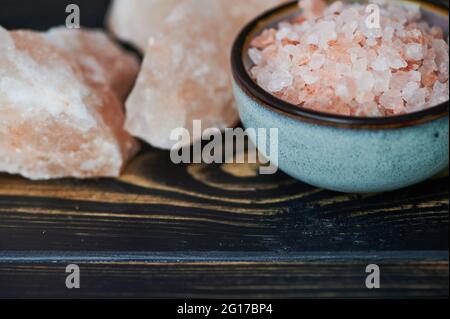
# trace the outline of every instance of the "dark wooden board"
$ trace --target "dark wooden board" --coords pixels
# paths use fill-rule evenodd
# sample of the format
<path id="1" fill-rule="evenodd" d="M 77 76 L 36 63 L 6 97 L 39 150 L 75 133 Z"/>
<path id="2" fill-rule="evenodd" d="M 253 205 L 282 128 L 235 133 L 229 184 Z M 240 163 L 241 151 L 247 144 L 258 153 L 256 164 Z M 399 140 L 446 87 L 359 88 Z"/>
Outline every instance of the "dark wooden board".
<path id="1" fill-rule="evenodd" d="M 445 296 L 448 294 L 448 262 L 385 262 L 380 264 L 383 270 L 381 290 L 370 290 L 365 288 L 365 264 L 361 262 L 336 261 L 330 262 L 315 262 L 217 262 L 213 263 L 197 262 L 137 262 L 79 263 L 81 271 L 81 290 L 65 290 L 65 265 L 51 263 L 39 264 L 0 264 L 0 281 L 2 285 L 2 297 L 15 298 L 129 298 L 134 297 L 149 298 L 301 298 L 378 298 L 382 297 L 397 298 L 409 298 Z"/>
<path id="2" fill-rule="evenodd" d="M 281 173 L 274 176 L 257 176 L 257 167 L 249 165 L 172 165 L 167 152 L 149 150 L 134 160 L 119 180 L 107 179 L 82 181 L 66 180 L 43 182 L 30 182 L 14 176 L 0 175 L 0 250 L 117 251 L 281 251 L 405 251 L 448 250 L 448 188 L 448 173 L 412 188 L 386 194 L 348 195 L 321 190 L 293 180 Z"/>
<path id="3" fill-rule="evenodd" d="M 448 220 L 449 200 L 448 173 L 411 188 L 386 194 L 352 195 L 336 193 L 318 189 L 293 180 L 282 173 L 272 176 L 257 176 L 257 167 L 253 165 L 172 165 L 166 152 L 147 149 L 130 164 L 120 179 L 106 179 L 79 181 L 70 179 L 44 182 L 31 182 L 16 176 L 0 175 L 0 296 L 55 297 L 205 297 L 209 296 L 224 297 L 381 297 L 444 297 L 448 295 Z M 376 292 L 365 289 L 365 266 L 372 263 L 382 266 L 385 288 Z M 76 262 L 82 269 L 84 288 L 76 292 L 65 290 L 65 266 Z M 33 273 L 32 287 L 28 289 L 24 286 Z"/>
<path id="4" fill-rule="evenodd" d="M 336 193 L 318 189 L 294 180 L 281 173 L 273 176 L 258 176 L 256 165 L 172 165 L 168 153 L 146 147 L 139 156 L 133 160 L 119 179 L 75 180 L 70 179 L 44 182 L 31 182 L 16 176 L 0 174 L 0 297 L 310 297 L 448 297 L 449 201 L 449 181 L 448 172 L 411 188 L 384 194 L 353 195 Z M 9 28 L 25 27 L 42 29 L 65 22 L 64 1 L 20 1 L 0 0 L 0 24 Z M 108 1 L 69 1 L 81 4 L 83 24 L 101 27 Z M 65 266 L 71 263 L 80 264 L 82 275 L 82 290 L 70 291 L 65 288 Z M 365 289 L 365 266 L 372 263 L 380 265 L 382 272 L 382 290 Z"/>

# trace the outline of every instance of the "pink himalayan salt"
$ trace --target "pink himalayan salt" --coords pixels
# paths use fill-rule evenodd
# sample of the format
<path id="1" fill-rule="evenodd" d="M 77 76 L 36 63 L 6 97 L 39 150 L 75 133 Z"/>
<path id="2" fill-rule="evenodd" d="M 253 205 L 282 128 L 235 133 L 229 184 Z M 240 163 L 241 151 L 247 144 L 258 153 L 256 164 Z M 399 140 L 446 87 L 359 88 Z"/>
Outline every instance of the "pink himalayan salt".
<path id="1" fill-rule="evenodd" d="M 109 12 L 107 21 L 109 29 L 119 38 L 131 44 L 137 48 L 143 53 L 146 51 L 150 37 L 156 34 L 166 22 L 175 7 L 181 4 L 184 0 L 114 0 Z"/>
<path id="2" fill-rule="evenodd" d="M 50 30 L 44 34 L 45 38 L 52 44 L 71 56 L 81 67 L 86 76 L 96 83 L 107 83 L 123 102 L 125 101 L 133 86 L 140 68 L 136 57 L 130 54 L 124 54 L 123 50 L 113 42 L 104 32 L 96 30 L 80 30 L 73 32 L 64 27 L 58 27 Z"/>
<path id="3" fill-rule="evenodd" d="M 326 6 L 325 2 L 321 1 L 313 0 L 304 0 L 298 3 L 303 12 L 306 19 L 311 19 L 316 17 L 322 13 L 326 8 Z"/>
<path id="4" fill-rule="evenodd" d="M 364 4 L 345 4 L 339 1 L 327 7 L 323 1 L 302 0 L 299 5 L 303 10 L 301 15 L 292 20 L 280 23 L 277 29 L 268 29 L 253 40 L 249 55 L 255 65 L 250 72 L 258 84 L 272 94 L 293 104 L 320 111 L 345 115 L 375 117 L 409 113 L 425 109 L 449 100 L 449 46 L 443 38 L 444 34 L 439 27 L 431 27 L 421 20 L 420 7 L 413 5 L 392 4 L 382 5 L 381 29 L 369 29 L 365 23 L 367 16 Z"/>
<path id="5" fill-rule="evenodd" d="M 238 114 L 234 106 L 231 84 L 229 54 L 234 38 L 242 27 L 253 17 L 286 0 L 182 0 L 165 2 L 168 0 L 124 1 L 117 0 L 114 4 L 111 13 L 110 24 L 113 30 L 119 37 L 135 44 L 142 50 L 146 50 L 144 63 L 136 85 L 126 104 L 127 110 L 126 128 L 130 133 L 143 139 L 154 146 L 165 149 L 171 148 L 176 142 L 170 139 L 171 133 L 176 128 L 185 128 L 189 130 L 194 141 L 200 138 L 193 130 L 193 120 L 202 120 L 202 126 L 221 129 L 232 126 L 238 121 Z M 129 25 L 124 21 L 136 20 Z M 153 11 L 142 9 L 152 7 Z M 157 23 L 151 19 L 157 16 Z"/>
<path id="6" fill-rule="evenodd" d="M 102 35 L 85 31 L 67 30 L 52 31 L 48 34 L 25 31 L 8 32 L 0 27 L 0 171 L 22 175 L 31 179 L 45 179 L 67 177 L 76 177 L 81 178 L 118 176 L 123 165 L 137 150 L 138 143 L 123 130 L 124 117 L 122 100 L 125 88 L 131 86 L 132 78 L 128 72 L 137 72 L 138 65 L 136 60 L 118 49 Z M 105 58 L 117 60 L 117 65 L 128 64 L 128 69 L 117 93 L 109 86 L 120 83 L 122 68 L 105 69 Z M 81 44 L 64 42 L 68 38 Z M 104 47 L 112 50 L 105 54 Z M 69 50 L 77 48 L 76 53 Z M 51 43 L 58 43 L 59 48 Z M 82 59 L 86 64 L 80 63 Z"/>

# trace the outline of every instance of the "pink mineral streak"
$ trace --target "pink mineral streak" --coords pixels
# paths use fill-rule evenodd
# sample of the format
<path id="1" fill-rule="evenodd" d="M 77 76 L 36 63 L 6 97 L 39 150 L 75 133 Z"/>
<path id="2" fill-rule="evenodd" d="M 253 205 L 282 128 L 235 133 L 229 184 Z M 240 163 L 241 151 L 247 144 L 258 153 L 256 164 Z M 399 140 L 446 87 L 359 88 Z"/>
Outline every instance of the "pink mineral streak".
<path id="1" fill-rule="evenodd" d="M 118 176 L 124 164 L 138 150 L 138 144 L 123 128 L 124 119 L 123 102 L 127 90 L 131 87 L 138 68 L 138 62 L 126 53 L 118 49 L 103 35 L 97 32 L 58 29 L 45 33 L 26 31 L 8 32 L 0 27 L 0 171 L 22 175 L 31 179 L 46 179 L 68 177 L 85 178 Z"/>
<path id="2" fill-rule="evenodd" d="M 266 30 L 252 41 L 249 55 L 254 64 L 250 72 L 257 83 L 268 92 L 292 104 L 323 112 L 352 116 L 381 117 L 416 112 L 449 100 L 449 47 L 440 28 L 430 26 L 421 20 L 421 14 L 419 6 L 412 4 L 391 3 L 381 6 L 381 28 L 370 28 L 366 22 L 368 17 L 365 5 L 337 2 L 327 7 L 323 1 L 302 0 L 300 3 L 301 13 L 294 19 L 280 23 L 277 28 Z"/>
<path id="3" fill-rule="evenodd" d="M 165 149 L 171 148 L 176 142 L 170 138 L 174 129 L 183 128 L 189 129 L 193 140 L 198 140 L 202 136 L 195 136 L 192 126 L 194 120 L 201 120 L 203 127 L 222 129 L 226 127 L 234 126 L 238 119 L 238 115 L 234 106 L 231 83 L 229 56 L 233 40 L 241 28 L 254 17 L 262 12 L 285 1 L 282 0 L 143 0 L 116 0 L 112 8 L 109 23 L 114 33 L 123 40 L 130 42 L 146 53 L 143 66 L 136 85 L 126 104 L 127 110 L 126 129 L 133 135 L 141 138 L 154 146 Z"/>

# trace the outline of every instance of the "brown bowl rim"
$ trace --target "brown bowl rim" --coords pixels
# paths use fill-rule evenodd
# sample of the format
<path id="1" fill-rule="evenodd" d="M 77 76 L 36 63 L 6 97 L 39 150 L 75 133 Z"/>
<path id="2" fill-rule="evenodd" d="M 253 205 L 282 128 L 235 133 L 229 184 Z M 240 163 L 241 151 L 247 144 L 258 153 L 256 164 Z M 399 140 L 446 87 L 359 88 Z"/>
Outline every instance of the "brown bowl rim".
<path id="1" fill-rule="evenodd" d="M 274 8 L 257 17 L 247 24 L 241 31 L 237 37 L 232 47 L 231 58 L 232 75 L 237 85 L 249 96 L 258 103 L 283 115 L 305 122 L 316 124 L 345 128 L 364 129 L 387 129 L 405 127 L 422 124 L 437 120 L 445 117 L 449 115 L 449 101 L 421 111 L 400 115 L 384 117 L 366 117 L 346 116 L 316 111 L 291 104 L 278 98 L 261 88 L 251 77 L 248 71 L 245 67 L 243 59 L 243 52 L 244 48 L 248 48 L 248 44 L 251 40 L 250 36 L 255 29 L 267 24 L 266 21 L 271 20 L 273 16 L 278 15 L 282 12 L 289 11 L 293 9 L 292 7 L 297 5 L 297 1 L 292 1 Z M 449 7 L 448 2 L 434 0 L 432 1 L 420 1 L 430 7 L 435 7 L 435 9 L 445 9 L 448 13 Z"/>

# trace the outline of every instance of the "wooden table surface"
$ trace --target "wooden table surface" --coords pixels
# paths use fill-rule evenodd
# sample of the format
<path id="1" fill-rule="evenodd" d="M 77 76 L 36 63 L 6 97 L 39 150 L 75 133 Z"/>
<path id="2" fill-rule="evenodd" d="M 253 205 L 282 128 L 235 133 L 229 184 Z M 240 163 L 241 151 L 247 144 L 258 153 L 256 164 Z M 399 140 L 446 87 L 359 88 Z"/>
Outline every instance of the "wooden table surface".
<path id="1" fill-rule="evenodd" d="M 449 178 L 447 173 L 412 188 L 386 194 L 348 195 L 321 190 L 293 180 L 281 173 L 274 176 L 258 176 L 255 165 L 171 165 L 168 153 L 148 148 L 131 163 L 120 179 L 104 179 L 83 181 L 71 180 L 31 182 L 16 176 L 0 175 L 0 297 L 339 297 L 448 297 Z M 65 267 L 72 262 L 81 267 L 82 289 L 70 292 L 65 286 Z M 381 267 L 382 290 L 369 290 L 365 288 L 366 266 L 374 263 Z"/>
<path id="2" fill-rule="evenodd" d="M 420 185 L 387 194 L 349 195 L 321 190 L 293 180 L 281 173 L 273 176 L 258 176 L 255 165 L 172 165 L 168 153 L 147 147 L 127 168 L 121 178 L 80 181 L 71 179 L 43 182 L 31 182 L 16 176 L 0 174 L 0 298 L 23 297 L 216 297 L 233 298 L 256 297 L 448 297 L 449 287 L 449 178 L 447 172 Z M 0 0 L 0 25 L 12 28 L 24 27 L 44 29 L 65 22 L 64 1 L 43 0 L 36 6 L 25 0 Z M 67 1 L 81 4 L 83 24 L 100 27 L 108 0 L 85 1 Z M 77 263 L 81 271 L 81 290 L 68 290 L 65 285 L 66 265 Z M 368 290 L 365 285 L 367 264 L 375 264 L 381 267 L 381 290 Z"/>

